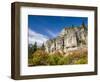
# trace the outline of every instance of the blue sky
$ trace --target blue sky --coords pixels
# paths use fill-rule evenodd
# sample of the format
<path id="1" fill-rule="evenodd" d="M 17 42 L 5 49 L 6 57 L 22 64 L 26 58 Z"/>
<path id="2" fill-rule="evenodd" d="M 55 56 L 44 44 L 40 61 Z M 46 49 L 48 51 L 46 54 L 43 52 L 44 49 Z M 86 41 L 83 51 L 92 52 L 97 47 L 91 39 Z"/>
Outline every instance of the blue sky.
<path id="1" fill-rule="evenodd" d="M 38 34 L 43 36 L 39 36 L 41 40 L 42 38 L 40 37 L 44 36 L 47 40 L 48 38 L 52 38 L 56 37 L 63 28 L 72 26 L 72 25 L 76 26 L 80 26 L 84 20 L 85 25 L 89 24 L 88 23 L 88 18 L 86 17 L 69 17 L 65 16 L 67 17 L 61 16 L 44 16 L 32 15 L 28 15 L 28 23 L 29 33 L 31 30 L 31 34 L 28 35 L 31 36 L 29 35 L 33 36 L 30 38 L 34 38 L 35 37 L 36 39 L 35 34 L 38 38 L 37 34 L 38 36 Z M 35 33 L 32 33 L 33 32 Z M 33 42 L 34 44 L 34 41 Z"/>

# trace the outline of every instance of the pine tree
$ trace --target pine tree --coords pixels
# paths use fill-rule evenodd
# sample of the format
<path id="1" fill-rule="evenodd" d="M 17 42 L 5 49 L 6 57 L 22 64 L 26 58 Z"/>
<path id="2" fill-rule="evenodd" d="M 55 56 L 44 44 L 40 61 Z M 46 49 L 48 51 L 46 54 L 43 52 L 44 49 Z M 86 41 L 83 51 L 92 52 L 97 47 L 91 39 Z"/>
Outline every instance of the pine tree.
<path id="1" fill-rule="evenodd" d="M 32 48 L 32 44 L 30 45 L 29 43 L 28 48 L 28 57 L 31 58 L 32 58 L 32 54 L 33 52 Z"/>
<path id="2" fill-rule="evenodd" d="M 45 47 L 44 42 L 41 47 L 42 50 L 45 50 Z"/>
<path id="3" fill-rule="evenodd" d="M 72 29 L 74 26 L 75 25 L 72 25 Z"/>
<path id="4" fill-rule="evenodd" d="M 64 45 L 65 47 L 64 43 L 65 45 L 64 40 L 64 36 L 62 39 L 62 48 L 64 51 Z"/>
<path id="5" fill-rule="evenodd" d="M 84 20 L 82 23 L 82 28 L 86 29 L 84 28 L 86 28 L 85 25 Z"/>
<path id="6" fill-rule="evenodd" d="M 32 47 L 33 52 L 35 52 L 37 49 L 37 43 L 36 41 Z"/>
<path id="7" fill-rule="evenodd" d="M 84 30 L 88 30 L 88 29 L 85 25 L 84 20 L 82 23 L 82 28 L 84 28 Z"/>

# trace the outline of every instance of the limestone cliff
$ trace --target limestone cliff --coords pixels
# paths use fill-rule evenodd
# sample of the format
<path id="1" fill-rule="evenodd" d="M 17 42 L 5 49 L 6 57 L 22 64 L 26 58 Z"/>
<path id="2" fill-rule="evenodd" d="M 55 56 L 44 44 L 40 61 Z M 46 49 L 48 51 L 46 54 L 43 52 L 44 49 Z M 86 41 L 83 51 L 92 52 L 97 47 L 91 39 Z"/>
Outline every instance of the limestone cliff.
<path id="1" fill-rule="evenodd" d="M 46 51 L 47 52 L 49 53 L 57 51 L 61 51 L 65 52 L 73 50 L 76 50 L 80 48 L 87 47 L 87 30 L 88 32 L 86 25 L 85 27 L 84 23 L 79 27 L 70 26 L 72 27 L 66 27 L 63 29 L 62 30 L 56 38 L 49 40 L 45 43 Z"/>

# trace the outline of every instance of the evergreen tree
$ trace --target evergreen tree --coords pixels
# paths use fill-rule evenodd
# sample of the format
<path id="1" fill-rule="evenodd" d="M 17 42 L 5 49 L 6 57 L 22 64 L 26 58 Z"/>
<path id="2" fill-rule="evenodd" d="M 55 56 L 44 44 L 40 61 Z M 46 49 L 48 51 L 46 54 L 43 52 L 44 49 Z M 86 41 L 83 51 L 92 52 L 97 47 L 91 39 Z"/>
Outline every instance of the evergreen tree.
<path id="1" fill-rule="evenodd" d="M 37 50 L 37 43 L 36 41 L 32 47 L 33 53 Z"/>
<path id="2" fill-rule="evenodd" d="M 55 51 L 56 49 L 56 38 L 54 41 Z"/>
<path id="3" fill-rule="evenodd" d="M 82 23 L 82 28 L 86 29 L 84 21 Z"/>
<path id="4" fill-rule="evenodd" d="M 72 29 L 74 26 L 75 25 L 72 25 Z"/>
<path id="5" fill-rule="evenodd" d="M 32 49 L 30 45 L 28 45 L 28 58 L 32 58 Z"/>
<path id="6" fill-rule="evenodd" d="M 82 23 L 82 28 L 84 28 L 84 30 L 88 30 L 85 25 L 84 20 Z"/>
<path id="7" fill-rule="evenodd" d="M 64 43 L 65 45 L 64 40 L 64 36 L 62 39 L 62 50 L 64 50 L 64 45 L 65 47 Z"/>
<path id="8" fill-rule="evenodd" d="M 44 42 L 41 47 L 42 50 L 45 50 L 45 47 Z"/>
<path id="9" fill-rule="evenodd" d="M 85 24 L 83 20 L 82 25 L 84 28 L 85 26 Z"/>

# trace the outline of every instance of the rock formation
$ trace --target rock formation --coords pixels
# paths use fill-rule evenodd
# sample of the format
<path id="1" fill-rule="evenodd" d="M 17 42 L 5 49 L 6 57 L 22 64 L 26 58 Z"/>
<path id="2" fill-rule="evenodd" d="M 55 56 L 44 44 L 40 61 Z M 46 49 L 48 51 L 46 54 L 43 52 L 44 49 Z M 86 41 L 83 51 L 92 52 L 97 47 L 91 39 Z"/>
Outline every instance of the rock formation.
<path id="1" fill-rule="evenodd" d="M 79 27 L 70 26 L 72 27 L 66 27 L 63 29 L 62 30 L 56 38 L 48 40 L 45 44 L 46 52 L 51 53 L 55 52 L 56 51 L 63 52 L 67 53 L 66 52 L 79 49 L 82 48 L 86 48 L 87 46 L 87 37 L 88 31 L 87 33 L 88 30 L 84 23 Z"/>

